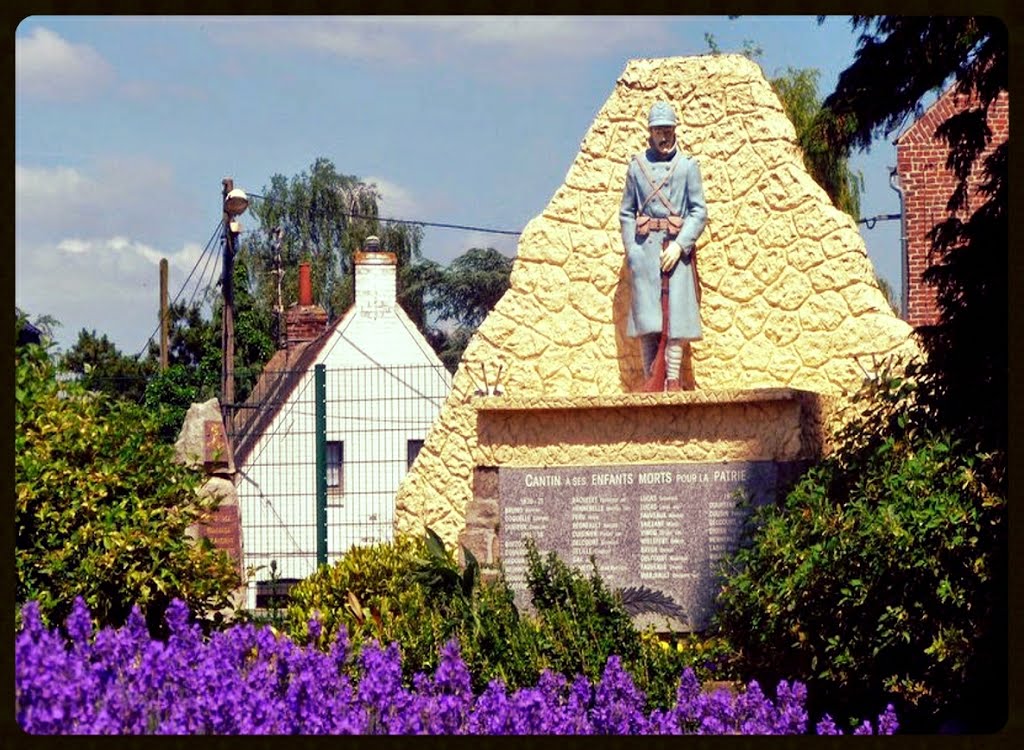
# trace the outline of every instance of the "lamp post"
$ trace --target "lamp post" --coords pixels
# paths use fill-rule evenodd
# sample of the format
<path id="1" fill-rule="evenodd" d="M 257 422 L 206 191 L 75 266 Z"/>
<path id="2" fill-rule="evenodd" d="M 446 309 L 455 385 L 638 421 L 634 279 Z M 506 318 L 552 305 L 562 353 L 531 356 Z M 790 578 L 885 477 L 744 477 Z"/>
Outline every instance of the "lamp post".
<path id="1" fill-rule="evenodd" d="M 244 191 L 234 188 L 233 178 L 223 178 L 224 244 L 222 287 L 224 303 L 222 318 L 222 379 L 221 398 L 225 419 L 230 420 L 232 408 L 235 400 L 233 367 L 234 351 L 233 263 L 235 248 L 235 239 L 242 228 L 236 218 L 248 208 L 248 200 Z"/>

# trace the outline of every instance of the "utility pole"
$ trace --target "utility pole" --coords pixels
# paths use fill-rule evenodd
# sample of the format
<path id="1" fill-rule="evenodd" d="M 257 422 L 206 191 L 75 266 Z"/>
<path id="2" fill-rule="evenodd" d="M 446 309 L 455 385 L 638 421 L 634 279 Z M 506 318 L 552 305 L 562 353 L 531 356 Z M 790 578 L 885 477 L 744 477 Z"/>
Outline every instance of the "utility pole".
<path id="1" fill-rule="evenodd" d="M 227 196 L 234 189 L 233 178 L 227 177 L 222 180 L 222 197 L 224 209 L 223 219 L 224 223 L 224 245 L 222 271 L 223 310 L 222 315 L 222 382 L 221 395 L 222 409 L 228 410 L 234 403 L 234 375 L 233 371 L 234 349 L 234 336 L 233 261 L 234 257 L 233 236 L 231 225 L 233 218 L 227 209 Z"/>
<path id="2" fill-rule="evenodd" d="M 274 239 L 275 267 L 277 295 L 277 300 L 274 309 L 277 325 L 277 337 L 276 346 L 279 350 L 285 346 L 285 330 L 284 311 L 282 297 L 282 278 L 284 274 L 281 255 L 283 240 L 283 229 L 279 226 L 274 229 Z"/>
<path id="3" fill-rule="evenodd" d="M 161 371 L 166 370 L 168 366 L 169 331 L 168 308 L 168 262 L 166 258 L 162 258 L 160 262 L 160 324 L 161 328 L 160 351 L 160 367 Z"/>

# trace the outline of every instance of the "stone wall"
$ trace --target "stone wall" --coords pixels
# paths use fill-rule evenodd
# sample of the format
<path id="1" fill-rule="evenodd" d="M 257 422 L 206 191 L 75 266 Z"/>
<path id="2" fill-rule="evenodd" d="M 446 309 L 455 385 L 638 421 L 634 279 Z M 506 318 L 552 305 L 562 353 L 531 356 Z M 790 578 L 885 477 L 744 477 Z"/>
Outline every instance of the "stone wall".
<path id="1" fill-rule="evenodd" d="M 789 387 L 841 398 L 854 391 L 883 358 L 913 356 L 918 350 L 909 326 L 894 316 L 879 288 L 854 220 L 834 207 L 803 167 L 793 127 L 758 65 L 739 55 L 631 60 L 587 133 L 563 183 L 542 213 L 529 222 L 521 237 L 509 288 L 467 347 L 450 396 L 396 498 L 396 532 L 418 534 L 427 524 L 452 545 L 462 530 L 475 467 L 491 464 L 478 438 L 478 396 L 499 391 L 509 398 L 589 398 L 631 393 L 642 381 L 639 345 L 624 334 L 629 291 L 617 215 L 629 157 L 645 148 L 649 105 L 660 98 L 672 102 L 680 119 L 679 147 L 700 161 L 710 221 L 698 244 L 704 338 L 693 345 L 694 370 L 701 391 L 715 391 Z M 516 460 L 543 465 L 557 459 L 557 449 L 537 444 L 535 454 L 518 455 Z M 607 464 L 631 461 L 628 441 L 619 450 L 610 447 L 595 459 Z M 565 430 L 587 431 L 586 422 L 565 425 Z M 686 450 L 700 452 L 702 446 L 688 443 Z"/>
<path id="2" fill-rule="evenodd" d="M 459 547 L 467 547 L 485 569 L 496 566 L 501 557 L 500 526 L 501 501 L 498 490 L 498 467 L 537 466 L 596 466 L 611 463 L 667 465 L 775 461 L 780 468 L 805 464 L 821 455 L 827 437 L 823 428 L 829 407 L 827 396 L 785 388 L 739 391 L 704 391 L 673 393 L 639 393 L 600 397 L 577 397 L 548 399 L 492 397 L 476 400 L 478 459 L 471 481 L 472 497 L 465 509 L 465 526 L 458 538 Z M 783 476 L 783 484 L 792 477 Z"/>

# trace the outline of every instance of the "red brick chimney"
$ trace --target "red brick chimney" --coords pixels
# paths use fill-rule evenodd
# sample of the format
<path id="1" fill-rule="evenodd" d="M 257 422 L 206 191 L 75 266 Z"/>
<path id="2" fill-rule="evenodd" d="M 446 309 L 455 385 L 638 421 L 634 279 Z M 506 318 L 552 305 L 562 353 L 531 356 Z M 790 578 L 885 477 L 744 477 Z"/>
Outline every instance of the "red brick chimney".
<path id="1" fill-rule="evenodd" d="M 327 313 L 320 306 L 313 303 L 312 288 L 310 274 L 310 265 L 307 261 L 299 264 L 299 298 L 298 303 L 289 308 L 285 316 L 286 332 L 286 348 L 290 350 L 299 344 L 310 341 L 318 337 L 326 330 L 328 319 Z"/>

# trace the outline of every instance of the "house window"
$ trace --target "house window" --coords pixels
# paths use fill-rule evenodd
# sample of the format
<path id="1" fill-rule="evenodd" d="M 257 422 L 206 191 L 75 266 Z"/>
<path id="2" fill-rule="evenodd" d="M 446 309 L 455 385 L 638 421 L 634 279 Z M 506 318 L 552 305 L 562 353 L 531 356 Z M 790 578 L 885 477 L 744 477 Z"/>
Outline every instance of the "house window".
<path id="1" fill-rule="evenodd" d="M 423 447 L 424 441 L 422 440 L 411 439 L 407 441 L 407 469 L 411 469 L 412 466 L 420 450 Z"/>
<path id="2" fill-rule="evenodd" d="M 343 492 L 344 484 L 344 453 L 342 441 L 326 441 L 326 468 L 327 484 L 328 490 L 337 493 Z"/>

